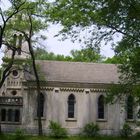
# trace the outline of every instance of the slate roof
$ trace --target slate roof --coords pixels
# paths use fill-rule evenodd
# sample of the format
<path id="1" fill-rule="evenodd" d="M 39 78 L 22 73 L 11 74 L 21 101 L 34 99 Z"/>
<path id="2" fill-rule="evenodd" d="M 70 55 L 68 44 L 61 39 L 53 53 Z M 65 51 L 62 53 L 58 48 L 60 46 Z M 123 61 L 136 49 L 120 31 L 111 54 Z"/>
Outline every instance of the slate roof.
<path id="1" fill-rule="evenodd" d="M 107 84 L 112 83 L 117 83 L 119 75 L 117 71 L 117 65 L 113 64 L 92 63 L 78 62 L 69 62 L 55 61 L 39 60 L 35 62 L 40 65 L 40 69 L 47 81 L 69 82 L 84 83 L 103 83 Z"/>

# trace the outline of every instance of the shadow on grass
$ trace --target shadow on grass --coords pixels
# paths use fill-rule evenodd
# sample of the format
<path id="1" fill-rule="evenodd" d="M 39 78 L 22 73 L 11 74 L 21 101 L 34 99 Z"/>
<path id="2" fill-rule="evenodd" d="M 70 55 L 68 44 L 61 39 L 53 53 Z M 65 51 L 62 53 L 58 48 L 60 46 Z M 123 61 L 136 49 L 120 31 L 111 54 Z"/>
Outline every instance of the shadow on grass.
<path id="1" fill-rule="evenodd" d="M 140 140 L 140 137 L 134 137 L 124 138 L 112 136 L 105 136 L 91 137 L 74 136 L 65 138 L 60 138 L 58 139 L 60 140 Z M 59 138 L 54 138 L 45 136 L 25 136 L 21 139 L 16 139 L 15 136 L 16 135 L 5 134 L 1 134 L 0 136 L 0 140 L 1 140 L 55 140 Z"/>

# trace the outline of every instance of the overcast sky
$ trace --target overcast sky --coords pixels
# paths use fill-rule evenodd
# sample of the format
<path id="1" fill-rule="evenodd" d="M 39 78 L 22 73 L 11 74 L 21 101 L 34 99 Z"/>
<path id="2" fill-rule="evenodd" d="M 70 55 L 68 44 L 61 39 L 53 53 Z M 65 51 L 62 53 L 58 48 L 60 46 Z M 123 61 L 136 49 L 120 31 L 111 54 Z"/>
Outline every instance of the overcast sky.
<path id="1" fill-rule="evenodd" d="M 58 38 L 55 38 L 54 35 L 57 34 L 61 27 L 58 25 L 53 25 L 49 27 L 48 31 L 45 32 L 46 36 L 48 37 L 46 41 L 44 42 L 46 43 L 45 46 L 47 46 L 47 50 L 56 53 L 54 54 L 59 54 L 70 55 L 70 51 L 73 49 L 81 49 L 81 44 L 77 43 L 72 43 L 70 40 L 70 39 L 63 41 L 58 41 Z M 113 51 L 110 46 L 111 45 L 105 45 L 107 46 L 102 46 L 101 50 L 101 54 L 107 57 L 112 57 L 114 55 Z M 2 0 L 3 4 L 2 3 L 3 7 L 2 5 L 3 8 L 7 7 L 8 4 L 5 2 L 8 0 Z M 1 57 L 3 56 L 1 55 L 0 55 Z"/>
<path id="2" fill-rule="evenodd" d="M 48 51 L 51 51 L 57 54 L 60 54 L 69 55 L 71 50 L 74 49 L 81 49 L 81 44 L 77 42 L 75 43 L 74 43 L 69 39 L 68 39 L 64 41 L 59 41 L 58 38 L 55 38 L 54 35 L 58 33 L 58 32 L 61 27 L 58 25 L 54 25 L 50 26 L 50 27 L 46 33 L 47 37 L 48 37 L 46 41 L 46 43 L 48 47 Z M 112 50 L 110 45 L 109 44 L 105 46 L 102 46 L 101 49 L 101 54 L 107 57 L 112 57 L 114 54 L 113 50 Z"/>

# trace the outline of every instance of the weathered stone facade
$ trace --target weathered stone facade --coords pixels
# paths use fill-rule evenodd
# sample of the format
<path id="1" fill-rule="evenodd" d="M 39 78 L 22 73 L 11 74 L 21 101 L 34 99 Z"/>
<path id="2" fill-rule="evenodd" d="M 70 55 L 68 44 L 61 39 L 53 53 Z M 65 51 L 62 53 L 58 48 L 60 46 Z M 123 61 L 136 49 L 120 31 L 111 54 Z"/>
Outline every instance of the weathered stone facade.
<path id="1" fill-rule="evenodd" d="M 63 127 L 67 128 L 70 134 L 76 134 L 80 133 L 82 129 L 87 123 L 92 122 L 96 123 L 100 126 L 101 133 L 106 134 L 117 134 L 121 128 L 128 116 L 126 115 L 127 113 L 121 105 L 119 100 L 114 104 L 105 104 L 103 99 L 107 92 L 109 92 L 107 88 L 108 88 L 110 84 L 117 84 L 118 78 L 117 66 L 112 64 L 97 64 L 93 63 L 71 62 L 44 61 L 36 61 L 37 65 L 39 65 L 39 72 L 42 74 L 43 78 L 41 82 L 42 102 L 42 118 L 43 132 L 47 134 L 49 122 L 51 120 L 60 123 Z M 35 82 L 32 74 L 27 72 L 23 70 L 23 66 L 18 70 L 15 64 L 13 67 L 13 71 L 6 80 L 0 93 L 0 108 L 1 118 L 2 130 L 10 132 L 15 131 L 16 128 L 24 129 L 28 133 L 37 133 L 38 128 L 37 117 L 37 95 L 36 91 Z M 129 120 L 133 121 L 133 116 L 130 116 Z M 25 59 L 24 57 L 21 58 Z"/>

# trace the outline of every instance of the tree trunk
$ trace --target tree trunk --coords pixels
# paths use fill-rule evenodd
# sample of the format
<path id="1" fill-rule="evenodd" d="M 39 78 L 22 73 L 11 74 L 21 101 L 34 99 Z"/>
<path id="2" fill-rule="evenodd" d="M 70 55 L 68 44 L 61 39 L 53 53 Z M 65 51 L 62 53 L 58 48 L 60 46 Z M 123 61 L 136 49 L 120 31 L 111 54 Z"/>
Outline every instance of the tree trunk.
<path id="1" fill-rule="evenodd" d="M 38 97 L 37 95 L 38 99 L 37 98 L 38 103 L 38 109 L 39 107 L 38 112 L 38 134 L 41 135 L 43 134 L 42 127 L 41 116 L 40 103 L 41 105 L 40 101 L 41 103 L 40 93 L 41 93 L 40 89 L 40 85 L 39 76 L 38 75 L 36 66 L 35 61 L 34 52 L 32 47 L 31 44 L 30 39 L 28 42 L 29 46 L 29 50 L 31 55 L 33 68 L 36 80 L 36 85 Z"/>
<path id="2" fill-rule="evenodd" d="M 30 34 L 25 33 L 27 32 L 22 31 L 23 35 L 24 34 L 26 42 L 27 41 L 29 49 L 30 55 L 31 53 L 32 64 L 36 80 L 36 86 L 38 97 L 37 101 L 38 103 L 38 109 L 39 107 L 38 112 L 38 134 L 41 135 L 43 134 L 42 127 L 41 116 L 41 112 L 40 108 L 41 104 L 41 95 L 40 97 L 41 93 L 40 82 L 36 66 L 35 62 L 34 49 L 33 51 L 32 41 L 31 39 L 33 35 L 33 31 L 32 18 L 31 13 L 28 13 L 30 25 L 29 31 L 28 33 Z"/>
<path id="3" fill-rule="evenodd" d="M 12 68 L 14 60 L 16 50 L 12 50 L 12 55 L 11 60 L 6 68 L 3 72 L 2 77 L 0 83 L 0 89 L 1 89 L 4 82 L 7 77 L 10 73 L 10 69 Z M 0 114 L 0 135 L 2 133 L 1 124 L 1 111 Z"/>

